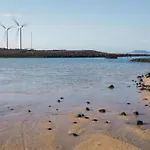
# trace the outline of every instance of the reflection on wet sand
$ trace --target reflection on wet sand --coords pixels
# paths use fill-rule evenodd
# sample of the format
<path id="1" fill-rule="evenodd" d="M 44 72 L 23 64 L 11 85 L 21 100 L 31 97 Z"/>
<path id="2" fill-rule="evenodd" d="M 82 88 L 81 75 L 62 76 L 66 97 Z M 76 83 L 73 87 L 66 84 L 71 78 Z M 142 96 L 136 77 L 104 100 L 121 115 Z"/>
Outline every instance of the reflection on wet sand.
<path id="1" fill-rule="evenodd" d="M 7 112 L 1 113 L 0 120 L 0 150 L 31 150 L 29 149 L 38 150 L 56 150 L 54 149 L 63 150 L 92 150 L 90 149 L 97 150 L 105 149 L 118 150 L 118 149 L 125 150 L 139 150 L 137 149 L 147 150 L 150 146 L 150 119 L 148 118 L 149 114 L 150 108 L 145 106 L 145 102 L 149 107 L 150 100 L 149 92 L 147 91 L 142 93 L 143 96 L 140 104 L 137 100 L 137 108 L 132 104 L 125 103 L 124 109 L 119 112 L 114 111 L 111 107 L 105 108 L 99 108 L 98 105 L 96 109 L 91 105 L 92 101 L 85 101 L 85 106 L 77 106 L 72 110 L 70 110 L 65 113 L 61 110 L 61 106 L 66 104 L 65 97 L 60 97 L 60 99 L 55 101 L 58 103 L 54 106 L 50 104 L 44 105 L 40 104 L 35 107 L 28 107 L 28 109 L 22 109 L 22 111 L 18 112 L 18 108 L 16 107 L 9 106 L 9 109 L 5 104 L 0 106 Z M 45 113 L 38 113 L 38 109 L 42 107 L 45 109 Z M 145 81 L 145 85 L 149 84 L 150 80 L 148 77 Z M 137 125 L 138 121 L 142 121 L 144 124 Z M 138 84 L 143 84 L 144 84 L 142 79 Z"/>

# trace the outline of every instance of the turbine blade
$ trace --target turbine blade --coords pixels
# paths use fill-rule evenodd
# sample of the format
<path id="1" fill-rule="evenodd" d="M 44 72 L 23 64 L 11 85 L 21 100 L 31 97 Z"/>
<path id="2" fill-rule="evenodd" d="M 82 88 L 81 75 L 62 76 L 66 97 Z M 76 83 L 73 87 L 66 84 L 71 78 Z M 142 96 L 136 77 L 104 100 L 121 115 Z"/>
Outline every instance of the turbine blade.
<path id="1" fill-rule="evenodd" d="M 4 28 L 5 29 L 7 28 L 2 24 L 0 22 L 0 26 Z"/>
<path id="2" fill-rule="evenodd" d="M 18 27 L 16 34 L 16 38 L 18 36 L 19 32 L 20 29 Z"/>
<path id="3" fill-rule="evenodd" d="M 6 29 L 9 30 L 15 27 L 12 26 Z"/>
<path id="4" fill-rule="evenodd" d="M 17 24 L 15 25 L 20 26 L 18 22 L 17 22 L 15 18 L 13 18 L 13 21 Z"/>

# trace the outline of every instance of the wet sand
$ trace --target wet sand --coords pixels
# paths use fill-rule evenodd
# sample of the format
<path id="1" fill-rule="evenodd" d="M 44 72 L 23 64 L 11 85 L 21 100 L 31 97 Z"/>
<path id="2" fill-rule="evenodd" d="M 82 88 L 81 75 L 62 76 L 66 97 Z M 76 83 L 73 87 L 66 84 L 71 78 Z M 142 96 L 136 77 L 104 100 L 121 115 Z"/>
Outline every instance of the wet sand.
<path id="1" fill-rule="evenodd" d="M 7 109 L 8 113 L 0 116 L 0 150 L 65 150 L 101 150 L 105 149 L 116 150 L 120 149 L 123 150 L 148 150 L 150 146 L 150 120 L 148 117 L 150 113 L 150 108 L 143 105 L 150 102 L 150 92 L 143 92 L 142 94 L 140 104 L 137 100 L 137 107 L 130 105 L 125 104 L 124 110 L 122 110 L 127 112 L 127 116 L 120 116 L 119 113 L 113 110 L 109 107 L 105 108 L 107 112 L 103 113 L 99 113 L 99 108 L 92 108 L 90 104 L 85 106 L 92 109 L 86 112 L 85 107 L 80 106 L 76 107 L 76 109 L 68 111 L 67 114 L 55 109 L 61 104 L 59 104 L 54 108 L 50 108 L 47 106 L 41 104 L 37 107 L 30 107 L 31 111 L 30 114 L 27 109 L 19 112 L 14 110 Z M 47 111 L 46 115 L 37 115 L 36 109 L 39 107 L 44 107 Z M 137 120 L 144 120 L 144 126 L 137 126 L 136 124 Z M 135 116 L 133 112 L 138 110 L 140 114 L 139 116 Z M 77 117 L 77 115 L 82 113 L 86 116 L 83 117 Z M 146 79 L 145 84 L 150 84 L 150 79 Z M 143 100 L 146 96 L 147 100 Z"/>

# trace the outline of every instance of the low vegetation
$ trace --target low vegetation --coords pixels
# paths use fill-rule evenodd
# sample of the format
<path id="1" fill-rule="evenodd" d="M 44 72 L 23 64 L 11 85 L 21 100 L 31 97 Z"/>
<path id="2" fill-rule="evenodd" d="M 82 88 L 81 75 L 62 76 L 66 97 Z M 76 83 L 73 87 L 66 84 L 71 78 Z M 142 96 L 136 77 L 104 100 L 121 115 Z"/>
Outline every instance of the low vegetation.
<path id="1" fill-rule="evenodd" d="M 5 49 L 1 48 L 0 51 L 0 57 L 4 57 L 8 58 L 15 57 L 28 57 L 37 58 L 35 57 L 44 58 L 52 58 L 69 57 L 104 57 L 110 59 L 116 59 L 118 57 L 124 57 L 141 56 L 147 56 L 147 54 L 127 54 L 107 53 L 98 51 L 90 50 L 30 50 L 22 49 L 24 50 L 16 49 Z"/>

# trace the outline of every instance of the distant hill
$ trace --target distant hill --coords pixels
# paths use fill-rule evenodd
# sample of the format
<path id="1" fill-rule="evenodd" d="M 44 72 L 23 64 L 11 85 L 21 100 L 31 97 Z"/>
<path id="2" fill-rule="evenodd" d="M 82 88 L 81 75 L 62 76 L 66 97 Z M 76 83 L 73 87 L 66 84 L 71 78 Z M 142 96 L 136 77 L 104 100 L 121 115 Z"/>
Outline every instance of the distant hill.
<path id="1" fill-rule="evenodd" d="M 134 54 L 132 53 L 137 54 L 150 54 L 150 51 L 144 50 L 135 50 L 130 53 Z"/>

